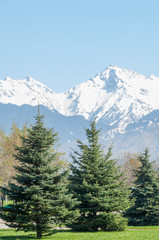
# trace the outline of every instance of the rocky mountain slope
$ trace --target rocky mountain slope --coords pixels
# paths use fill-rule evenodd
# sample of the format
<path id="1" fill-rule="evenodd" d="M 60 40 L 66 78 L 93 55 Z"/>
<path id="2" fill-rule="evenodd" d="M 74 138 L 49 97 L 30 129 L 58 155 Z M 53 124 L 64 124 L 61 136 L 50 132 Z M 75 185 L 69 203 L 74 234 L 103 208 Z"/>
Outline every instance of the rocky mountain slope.
<path id="1" fill-rule="evenodd" d="M 38 104 L 43 105 L 51 115 L 53 120 L 53 116 L 58 115 L 64 119 L 62 125 L 58 127 L 58 131 L 62 131 L 64 125 L 71 126 L 65 134 L 65 138 L 69 144 L 73 140 L 69 138 L 73 135 L 78 138 L 78 131 L 71 129 L 72 122 L 74 118 L 77 119 L 82 119 L 82 124 L 79 124 L 80 121 L 78 120 L 78 127 L 83 127 L 84 122 L 86 126 L 88 120 L 96 119 L 98 126 L 102 128 L 102 140 L 109 142 L 113 141 L 115 146 L 115 150 L 120 151 L 142 151 L 145 146 L 153 147 L 153 154 L 156 159 L 159 154 L 157 147 L 157 142 L 159 145 L 159 139 L 158 135 L 159 131 L 159 120 L 158 116 L 159 106 L 159 99 L 158 95 L 159 83 L 159 78 L 152 75 L 148 78 L 140 74 L 114 66 L 110 66 L 103 71 L 104 72 L 98 74 L 93 78 L 65 92 L 57 93 L 38 82 L 30 77 L 20 80 L 8 78 L 4 80 L 0 80 L 0 95 L 1 111 L 8 108 L 8 104 L 13 107 L 18 107 L 22 109 L 24 104 L 34 107 Z M 54 122 L 50 120 L 55 127 L 57 120 L 54 119 Z M 4 126 L 5 124 L 0 119 L 0 124 Z M 15 115 L 13 120 L 16 120 L 16 113 Z M 140 144 L 136 142 L 143 142 Z M 125 146 L 125 140 L 127 144 Z"/>

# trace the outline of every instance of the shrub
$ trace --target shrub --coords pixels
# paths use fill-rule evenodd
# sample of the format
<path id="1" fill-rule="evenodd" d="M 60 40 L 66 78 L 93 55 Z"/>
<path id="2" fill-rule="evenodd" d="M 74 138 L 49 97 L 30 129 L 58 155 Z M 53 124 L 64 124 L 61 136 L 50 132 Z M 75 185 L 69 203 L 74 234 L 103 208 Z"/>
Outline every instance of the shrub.
<path id="1" fill-rule="evenodd" d="M 123 217 L 120 213 L 102 213 L 104 214 L 100 214 L 98 218 L 98 225 L 101 230 L 108 231 L 122 231 L 126 229 L 127 225 L 127 219 Z"/>

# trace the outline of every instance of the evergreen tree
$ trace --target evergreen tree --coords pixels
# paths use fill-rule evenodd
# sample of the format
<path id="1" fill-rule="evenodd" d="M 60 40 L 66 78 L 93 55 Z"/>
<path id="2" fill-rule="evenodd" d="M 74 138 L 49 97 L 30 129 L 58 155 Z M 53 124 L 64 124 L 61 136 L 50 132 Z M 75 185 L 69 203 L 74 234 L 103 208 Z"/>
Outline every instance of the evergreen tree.
<path id="1" fill-rule="evenodd" d="M 78 199 L 79 203 L 76 207 L 80 210 L 80 214 L 76 221 L 70 225 L 73 229 L 80 230 L 86 230 L 86 231 L 102 229 L 105 230 L 121 230 L 124 228 L 126 221 L 122 217 L 119 212 L 124 211 L 128 206 L 128 192 L 120 173 L 119 169 L 116 165 L 116 161 L 112 158 L 111 147 L 110 147 L 106 156 L 104 155 L 102 147 L 100 143 L 99 144 L 100 131 L 96 129 L 96 125 L 95 121 L 90 123 L 90 129 L 86 129 L 86 136 L 89 144 L 85 144 L 78 140 L 77 145 L 80 151 L 74 151 L 71 155 L 73 160 L 73 164 L 71 164 L 71 173 L 69 177 L 70 183 L 69 187 L 71 191 L 74 195 L 74 197 Z M 115 228 L 110 226 L 110 218 L 113 226 L 116 225 Z"/>
<path id="2" fill-rule="evenodd" d="M 138 157 L 139 162 L 140 161 L 141 165 L 135 172 L 136 179 L 134 183 L 134 187 L 132 191 L 131 197 L 134 201 L 134 205 L 127 211 L 126 215 L 129 219 L 129 224 L 132 225 L 139 225 L 143 226 L 150 225 L 159 225 L 159 180 L 158 182 L 157 176 L 154 169 L 153 168 L 153 164 L 149 159 L 149 153 L 148 149 L 145 149 L 145 152 Z"/>
<path id="3" fill-rule="evenodd" d="M 27 231 L 32 230 L 36 230 L 38 239 L 40 238 L 45 234 L 50 233 L 54 223 L 55 224 L 68 221 L 73 219 L 76 213 L 68 209 L 74 206 L 74 202 L 66 187 L 68 171 L 61 171 L 60 166 L 52 163 L 56 161 L 56 152 L 52 150 L 57 140 L 57 133 L 52 129 L 45 128 L 43 122 L 43 116 L 38 113 L 35 118 L 35 123 L 31 128 L 27 130 L 27 137 L 22 137 L 22 145 L 16 148 L 15 158 L 19 163 L 19 165 L 15 167 L 17 172 L 12 183 L 9 183 L 8 188 L 2 188 L 2 192 L 8 195 L 9 199 L 13 201 L 13 204 L 3 207 L 0 216 L 6 222 L 8 226 L 21 230 Z"/>

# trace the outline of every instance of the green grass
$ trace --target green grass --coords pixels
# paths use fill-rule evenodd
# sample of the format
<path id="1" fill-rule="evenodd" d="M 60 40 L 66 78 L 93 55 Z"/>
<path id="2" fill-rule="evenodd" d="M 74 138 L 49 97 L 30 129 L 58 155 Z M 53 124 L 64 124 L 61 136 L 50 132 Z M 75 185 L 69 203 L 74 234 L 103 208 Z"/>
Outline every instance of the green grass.
<path id="1" fill-rule="evenodd" d="M 137 226 L 139 227 L 135 226 L 128 226 L 127 229 L 137 229 L 135 230 L 139 229 L 152 230 L 156 230 L 154 229 L 159 230 L 159 226 Z"/>
<path id="2" fill-rule="evenodd" d="M 52 236 L 44 237 L 41 239 L 52 240 L 158 240 L 159 238 L 159 226 L 157 227 L 152 226 L 154 227 L 148 226 L 150 227 L 130 227 L 127 229 L 132 229 L 121 232 L 72 232 L 68 230 L 60 230 L 58 231 L 54 234 Z M 25 233 L 21 231 L 20 232 L 16 232 L 13 230 L 8 229 L 2 230 L 1 228 L 0 233 L 0 240 L 36 240 L 35 233 Z"/>

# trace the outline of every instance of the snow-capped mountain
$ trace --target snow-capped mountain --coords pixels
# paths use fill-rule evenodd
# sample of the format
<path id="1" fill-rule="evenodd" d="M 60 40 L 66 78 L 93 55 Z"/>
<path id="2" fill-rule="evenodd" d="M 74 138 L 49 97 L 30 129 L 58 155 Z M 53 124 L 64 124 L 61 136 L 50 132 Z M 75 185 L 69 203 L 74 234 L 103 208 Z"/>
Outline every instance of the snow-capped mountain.
<path id="1" fill-rule="evenodd" d="M 57 93 L 30 77 L 20 80 L 11 79 L 7 77 L 5 80 L 0 80 L 0 104 L 13 104 L 17 106 L 28 105 L 35 106 L 39 103 L 54 113 L 62 115 L 72 120 L 74 116 L 78 117 L 79 116 L 83 117 L 87 120 L 92 120 L 96 118 L 98 125 L 104 129 L 103 134 L 103 139 L 110 139 L 115 136 L 119 138 L 120 134 L 123 139 L 123 135 L 133 131 L 136 133 L 139 132 L 144 132 L 145 120 L 149 128 L 153 121 L 153 126 L 158 127 L 158 122 L 145 117 L 153 115 L 152 113 L 159 110 L 159 99 L 158 95 L 159 83 L 159 78 L 152 75 L 148 78 L 140 74 L 114 66 L 110 66 L 103 71 L 103 72 L 65 92 Z"/>
<path id="2" fill-rule="evenodd" d="M 97 121 L 103 119 L 105 123 L 110 125 L 112 130 L 111 132 L 124 132 L 127 125 L 139 119 L 154 110 L 159 109 L 159 101 L 158 92 L 159 82 L 159 78 L 152 76 L 149 78 L 131 71 L 130 71 L 113 66 L 110 66 L 103 72 L 97 75 L 93 78 L 77 86 L 64 94 L 65 97 L 66 106 L 64 110 L 59 112 L 67 116 L 78 115 L 82 115 L 87 119 L 91 119 L 96 117 Z"/>
<path id="3" fill-rule="evenodd" d="M 115 126 L 116 131 L 123 132 L 127 126 L 129 124 L 139 119 L 154 110 L 159 109 L 159 99 L 158 94 L 159 78 L 151 75 L 149 79 L 140 74 L 113 66 L 110 66 L 103 72 L 97 75 L 93 78 L 73 88 L 66 92 L 61 93 L 57 93 L 30 77 L 28 77 L 22 80 L 15 80 L 7 77 L 6 79 L 0 81 L 0 103 L 11 103 L 19 106 L 26 104 L 34 106 L 39 103 L 52 110 L 56 110 L 60 113 L 66 116 L 71 116 L 80 115 L 85 117 L 85 119 L 91 119 L 96 117 L 97 121 L 101 119 L 107 122 L 108 121 L 111 126 Z"/>
<path id="4" fill-rule="evenodd" d="M 8 76 L 5 80 L 0 80 L 0 102 L 6 104 L 10 103 L 13 104 L 20 106 L 24 104 L 26 104 L 34 106 L 38 104 L 40 102 L 41 104 L 46 106 L 51 109 L 52 107 L 51 99 L 54 94 L 54 92 L 50 89 L 46 87 L 46 86 L 35 80 L 31 77 L 27 77 L 24 79 L 20 79 L 18 80 L 9 78 Z"/>

